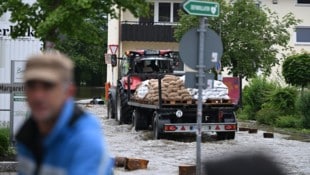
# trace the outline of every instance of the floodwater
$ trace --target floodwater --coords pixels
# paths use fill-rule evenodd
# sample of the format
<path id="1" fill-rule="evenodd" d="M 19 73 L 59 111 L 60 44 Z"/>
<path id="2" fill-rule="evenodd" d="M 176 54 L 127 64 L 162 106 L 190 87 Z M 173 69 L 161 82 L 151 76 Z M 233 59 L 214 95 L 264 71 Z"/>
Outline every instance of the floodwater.
<path id="1" fill-rule="evenodd" d="M 77 100 L 82 99 L 90 99 L 94 97 L 104 97 L 105 89 L 104 87 L 77 87 L 77 92 L 75 97 Z"/>
<path id="2" fill-rule="evenodd" d="M 136 132 L 131 125 L 117 125 L 117 122 L 113 119 L 107 119 L 107 116 L 105 107 L 100 105 L 88 105 L 86 108 L 91 112 L 99 116 L 110 151 L 114 156 L 118 156 L 136 158 L 140 158 L 149 160 L 148 168 L 145 170 L 127 171 L 122 168 L 115 168 L 115 175 L 156 175 L 161 174 L 178 175 L 178 166 L 185 164 L 195 164 L 196 158 L 196 142 L 194 141 L 185 142 L 181 139 L 171 140 L 164 139 L 160 140 L 152 140 L 150 137 L 150 131 L 142 131 Z M 276 133 L 272 139 L 263 138 L 264 131 L 260 130 L 255 134 L 250 134 L 246 132 L 237 132 L 235 140 L 217 141 L 208 140 L 201 144 L 202 153 L 201 155 L 204 161 L 220 159 L 234 155 L 258 153 L 264 153 L 273 158 L 276 163 L 289 175 L 310 175 L 310 143 L 287 139 L 289 136 Z M 243 168 L 241 164 L 239 168 Z"/>

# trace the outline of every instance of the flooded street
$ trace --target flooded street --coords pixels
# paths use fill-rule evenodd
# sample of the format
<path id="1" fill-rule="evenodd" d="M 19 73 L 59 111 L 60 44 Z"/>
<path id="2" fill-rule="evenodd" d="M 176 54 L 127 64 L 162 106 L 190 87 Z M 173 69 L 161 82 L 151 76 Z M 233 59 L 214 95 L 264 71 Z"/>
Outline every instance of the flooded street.
<path id="1" fill-rule="evenodd" d="M 104 95 L 104 87 L 88 87 L 80 86 L 78 87 L 77 88 L 77 92 L 75 98 L 77 99 L 81 99 L 97 97 L 103 97 Z"/>
<path id="2" fill-rule="evenodd" d="M 126 171 L 122 168 L 116 168 L 115 173 L 117 175 L 131 175 L 135 174 L 142 175 L 156 175 L 161 174 L 178 175 L 178 166 L 184 164 L 195 164 L 196 154 L 196 141 L 185 142 L 180 139 L 168 140 L 164 139 L 160 140 L 151 140 L 151 131 L 145 131 L 137 132 L 129 125 L 123 125 L 119 126 L 115 120 L 106 118 L 106 111 L 105 107 L 98 105 L 85 107 L 90 111 L 98 115 L 103 125 L 104 130 L 107 142 L 108 142 L 110 151 L 114 156 L 120 156 L 145 159 L 149 160 L 148 169 L 144 170 L 130 171 Z M 225 141 L 213 141 L 210 139 L 202 143 L 202 156 L 203 160 L 213 160 L 223 158 L 233 154 L 248 154 L 257 152 L 272 156 L 278 164 L 284 168 L 287 174 L 302 175 L 310 175 L 310 143 L 285 139 L 289 136 L 275 133 L 274 138 L 270 139 L 263 138 L 263 131 L 259 130 L 257 134 L 250 134 L 247 132 L 237 132 L 235 140 Z"/>

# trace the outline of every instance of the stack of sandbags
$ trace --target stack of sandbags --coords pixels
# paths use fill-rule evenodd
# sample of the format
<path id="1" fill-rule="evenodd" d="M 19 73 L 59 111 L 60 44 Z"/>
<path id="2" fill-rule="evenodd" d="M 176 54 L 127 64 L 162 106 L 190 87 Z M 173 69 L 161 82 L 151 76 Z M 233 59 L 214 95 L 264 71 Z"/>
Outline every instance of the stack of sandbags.
<path id="1" fill-rule="evenodd" d="M 148 92 L 145 97 L 144 100 L 151 102 L 158 102 L 159 100 L 158 93 L 159 95 L 159 90 L 158 79 L 150 79 L 148 82 L 147 88 L 148 86 Z"/>
<path id="2" fill-rule="evenodd" d="M 230 99 L 230 97 L 228 95 L 228 88 L 224 83 L 220 81 L 214 80 L 213 84 L 213 88 L 211 88 L 203 89 L 202 94 L 202 98 L 203 100 L 212 99 Z M 190 94 L 192 95 L 193 99 L 198 99 L 198 89 L 189 89 Z"/>
<path id="3" fill-rule="evenodd" d="M 184 80 L 180 77 L 175 76 L 171 75 L 166 75 L 162 80 L 163 98 L 164 100 L 171 101 L 185 101 L 192 100 L 192 98 L 189 92 L 185 87 L 184 84 Z"/>
<path id="4" fill-rule="evenodd" d="M 144 81 L 139 85 L 134 94 L 134 98 L 138 100 L 144 99 L 148 92 L 149 92 L 148 83 L 149 85 L 149 80 L 145 80 L 147 81 Z"/>
<path id="5" fill-rule="evenodd" d="M 187 101 L 192 99 L 192 97 L 189 92 L 185 87 L 184 85 L 184 81 L 180 78 L 176 76 L 172 75 L 167 75 L 161 80 L 162 94 L 162 100 L 167 101 Z M 158 102 L 159 100 L 159 90 L 158 79 L 152 79 L 148 80 L 147 85 L 144 81 L 138 88 L 137 91 L 141 91 L 146 92 L 145 90 L 145 86 L 147 86 L 148 91 L 144 97 L 143 96 L 143 100 L 151 102 Z M 136 92 L 137 95 L 134 96 L 136 96 L 139 94 L 145 94 L 143 93 Z M 141 99 L 142 96 L 137 97 Z M 144 87 L 140 87 L 143 86 L 144 84 Z"/>
<path id="6" fill-rule="evenodd" d="M 214 84 L 213 88 L 205 89 L 203 92 L 208 98 L 213 99 L 230 99 L 230 97 L 228 95 L 228 87 L 221 81 L 214 80 Z"/>

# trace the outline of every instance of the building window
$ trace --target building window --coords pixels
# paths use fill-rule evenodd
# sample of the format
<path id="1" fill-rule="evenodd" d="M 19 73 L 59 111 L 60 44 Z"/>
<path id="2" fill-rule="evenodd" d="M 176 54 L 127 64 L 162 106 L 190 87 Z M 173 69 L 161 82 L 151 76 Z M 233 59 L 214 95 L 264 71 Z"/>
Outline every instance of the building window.
<path id="1" fill-rule="evenodd" d="M 148 16 L 144 16 L 139 18 L 139 23 L 142 24 L 149 24 L 149 23 L 153 24 L 154 22 L 154 4 L 150 4 L 149 7 L 149 14 Z"/>
<path id="2" fill-rule="evenodd" d="M 306 27 L 296 27 L 296 42 L 299 43 L 310 43 L 310 26 L 308 27 L 304 26 Z"/>
<path id="3" fill-rule="evenodd" d="M 158 20 L 160 22 L 170 22 L 170 12 L 171 6 L 170 8 L 171 3 L 159 3 L 158 8 L 158 15 L 159 13 Z"/>
<path id="4" fill-rule="evenodd" d="M 168 2 L 155 2 L 154 5 L 155 5 L 154 10 L 154 21 L 157 22 L 169 22 L 173 23 L 174 22 L 178 22 L 179 18 L 178 11 L 180 8 L 180 3 Z"/>
<path id="5" fill-rule="evenodd" d="M 180 7 L 180 3 L 173 3 L 173 22 L 178 22 L 180 17 L 179 14 Z"/>
<path id="6" fill-rule="evenodd" d="M 297 4 L 310 4 L 310 0 L 297 0 Z"/>

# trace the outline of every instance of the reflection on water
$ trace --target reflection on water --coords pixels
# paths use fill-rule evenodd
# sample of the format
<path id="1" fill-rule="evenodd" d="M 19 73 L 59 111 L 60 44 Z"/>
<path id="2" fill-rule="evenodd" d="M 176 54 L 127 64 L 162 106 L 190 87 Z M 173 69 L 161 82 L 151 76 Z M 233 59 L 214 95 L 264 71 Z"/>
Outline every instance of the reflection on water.
<path id="1" fill-rule="evenodd" d="M 104 87 L 77 87 L 77 92 L 75 98 L 76 100 L 83 99 L 87 99 L 95 97 L 104 97 Z"/>

